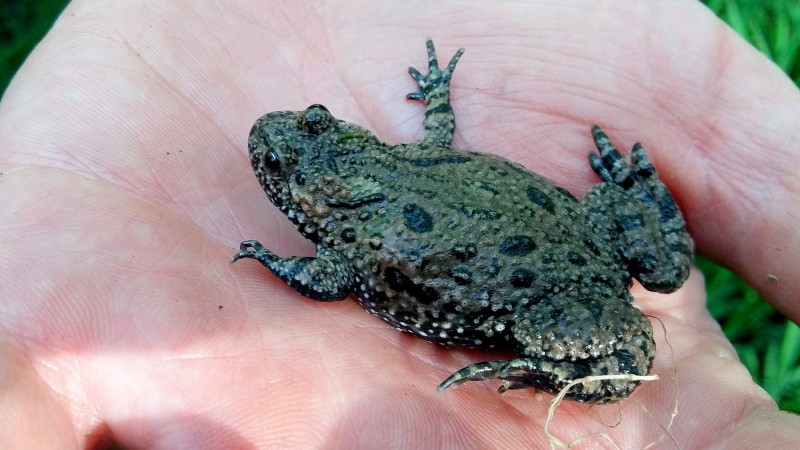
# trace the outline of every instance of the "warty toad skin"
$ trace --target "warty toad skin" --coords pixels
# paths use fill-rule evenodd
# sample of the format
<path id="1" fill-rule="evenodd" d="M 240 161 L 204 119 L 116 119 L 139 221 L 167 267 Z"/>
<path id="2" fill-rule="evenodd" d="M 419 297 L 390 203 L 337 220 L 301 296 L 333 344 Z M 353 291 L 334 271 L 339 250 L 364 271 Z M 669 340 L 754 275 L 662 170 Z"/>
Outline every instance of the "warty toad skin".
<path id="1" fill-rule="evenodd" d="M 479 362 L 455 372 L 439 386 L 440 391 L 454 384 L 496 378 L 505 381 L 499 390 L 533 388 L 555 393 L 574 380 L 590 375 L 619 374 L 647 375 L 656 351 L 650 321 L 632 304 L 631 279 L 636 278 L 650 291 L 671 292 L 679 288 L 688 276 L 692 250 L 681 212 L 638 143 L 628 156 L 621 155 L 597 125 L 591 131 L 599 154 L 591 153 L 588 161 L 600 180 L 581 200 L 520 165 L 494 155 L 455 149 L 451 145 L 456 122 L 450 105 L 449 82 L 463 49 L 458 51 L 444 70 L 439 69 L 433 43 L 428 39 L 428 75 L 408 69 L 420 89 L 407 97 L 426 103 L 421 140 L 391 147 L 358 125 L 338 120 L 323 105 L 312 105 L 305 110 L 272 112 L 258 119 L 250 132 L 249 151 L 252 167 L 267 196 L 316 247 L 316 257 L 279 257 L 254 240 L 243 241 L 233 260 L 255 258 L 301 294 L 319 301 L 341 300 L 352 294 L 365 309 L 398 329 L 447 346 L 513 350 L 517 359 Z M 627 397 L 639 383 L 627 380 L 604 380 L 574 386 L 566 397 L 589 403 L 611 403 Z"/>

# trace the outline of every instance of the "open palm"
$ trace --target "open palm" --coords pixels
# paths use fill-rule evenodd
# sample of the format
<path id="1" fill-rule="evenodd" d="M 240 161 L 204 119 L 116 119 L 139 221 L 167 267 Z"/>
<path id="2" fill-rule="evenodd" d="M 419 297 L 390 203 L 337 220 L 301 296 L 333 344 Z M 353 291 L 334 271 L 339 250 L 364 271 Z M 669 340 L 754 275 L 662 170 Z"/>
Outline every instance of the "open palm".
<path id="1" fill-rule="evenodd" d="M 245 142 L 252 121 L 266 112 L 324 103 L 336 117 L 364 125 L 389 143 L 413 141 L 421 132 L 422 105 L 403 99 L 415 87 L 404 68 L 425 66 L 424 40 L 432 35 L 444 60 L 462 45 L 467 50 L 453 79 L 453 103 L 458 123 L 454 145 L 504 155 L 580 194 L 596 181 L 585 159 L 591 148 L 589 125 L 600 123 L 622 149 L 640 139 L 684 211 L 698 250 L 731 265 L 788 315 L 799 319 L 800 277 L 792 277 L 793 262 L 800 254 L 796 216 L 783 212 L 798 205 L 796 136 L 800 135 L 800 94 L 782 74 L 699 5 L 689 1 L 545 2 L 375 2 L 218 2 L 108 3 L 75 0 L 18 75 L 0 105 L 0 355 L 3 373 L 1 432 L 5 440 L 30 449 L 57 442 L 86 445 L 111 439 L 131 448 L 502 448 L 547 446 L 543 426 L 550 396 L 528 390 L 496 395 L 497 382 L 471 383 L 437 394 L 435 386 L 457 368 L 488 358 L 483 352 L 447 349 L 396 331 L 349 300 L 325 304 L 303 299 L 255 262 L 228 263 L 242 239 L 258 239 L 282 255 L 312 253 L 312 247 L 267 200 L 250 169 Z M 622 448 L 638 448 L 659 439 L 677 409 L 666 447 L 778 445 L 797 439 L 798 419 L 782 413 L 749 376 L 705 308 L 702 278 L 696 272 L 678 293 L 660 296 L 634 287 L 637 304 L 654 319 L 658 349 L 654 372 L 662 379 L 643 384 L 632 397 L 616 405 L 592 407 L 568 401 L 562 404 L 550 429 L 564 441 L 603 431 Z"/>

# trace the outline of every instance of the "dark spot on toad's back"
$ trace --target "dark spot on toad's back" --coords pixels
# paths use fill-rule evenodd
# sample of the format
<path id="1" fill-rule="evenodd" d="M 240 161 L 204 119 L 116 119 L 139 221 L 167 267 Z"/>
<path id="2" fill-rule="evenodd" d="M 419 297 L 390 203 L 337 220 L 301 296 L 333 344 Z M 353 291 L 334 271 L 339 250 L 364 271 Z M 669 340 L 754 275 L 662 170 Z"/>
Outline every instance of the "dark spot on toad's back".
<path id="1" fill-rule="evenodd" d="M 328 206 L 336 208 L 354 209 L 369 205 L 369 204 L 382 202 L 386 200 L 385 194 L 371 194 L 351 200 L 332 199 L 327 202 Z"/>
<path id="2" fill-rule="evenodd" d="M 341 233 L 341 237 L 344 242 L 350 243 L 355 242 L 355 241 L 357 237 L 357 232 L 352 228 L 344 228 Z"/>
<path id="3" fill-rule="evenodd" d="M 540 189 L 535 186 L 527 186 L 526 192 L 528 199 L 532 202 L 551 214 L 555 214 L 555 205 L 552 198 Z"/>
<path id="4" fill-rule="evenodd" d="M 533 274 L 529 270 L 525 269 L 516 269 L 511 275 L 510 280 L 511 284 L 515 287 L 520 288 L 525 288 L 530 287 L 533 281 Z"/>
<path id="5" fill-rule="evenodd" d="M 566 253 L 567 261 L 572 264 L 577 266 L 582 267 L 587 265 L 587 260 L 583 256 L 576 252 L 570 251 Z"/>
<path id="6" fill-rule="evenodd" d="M 461 212 L 470 220 L 489 220 L 493 221 L 498 220 L 503 216 L 499 212 L 485 209 L 479 209 L 464 205 L 455 205 L 456 209 Z"/>
<path id="7" fill-rule="evenodd" d="M 569 191 L 563 188 L 557 186 L 556 185 L 555 190 L 568 197 L 577 201 L 577 198 L 572 195 Z"/>
<path id="8" fill-rule="evenodd" d="M 414 166 L 419 167 L 428 167 L 446 164 L 459 164 L 464 163 L 469 161 L 469 159 L 465 157 L 457 156 L 446 156 L 448 157 L 432 158 L 409 159 L 401 158 L 397 158 L 404 160 Z"/>
<path id="9" fill-rule="evenodd" d="M 590 278 L 590 282 L 595 285 L 603 285 L 608 288 L 613 289 L 617 287 L 617 283 L 616 283 L 610 278 L 604 275 L 594 274 Z"/>
<path id="10" fill-rule="evenodd" d="M 482 191 L 490 194 L 494 196 L 502 195 L 500 191 L 495 187 L 490 184 L 483 182 L 473 184 L 476 191 Z"/>
<path id="11" fill-rule="evenodd" d="M 473 244 L 468 244 L 464 245 L 458 245 L 454 246 L 451 250 L 451 255 L 457 260 L 461 262 L 465 262 L 473 258 L 477 255 L 477 247 Z"/>
<path id="12" fill-rule="evenodd" d="M 462 50 L 443 68 L 439 68 L 432 42 L 428 41 L 428 74 L 409 69 L 419 89 L 407 97 L 425 102 L 422 139 L 412 143 L 388 146 L 365 128 L 335 118 L 326 108 L 315 104 L 303 111 L 283 111 L 266 114 L 253 125 L 248 143 L 251 164 L 267 196 L 316 245 L 317 257 L 278 257 L 256 241 L 243 241 L 234 259 L 254 258 L 303 295 L 322 301 L 338 300 L 351 293 L 369 311 L 399 329 L 444 345 L 495 348 L 518 353 L 514 360 L 489 360 L 458 370 L 440 385 L 440 389 L 465 382 L 495 378 L 506 381 L 506 389 L 533 388 L 554 392 L 583 375 L 614 374 L 646 375 L 655 353 L 650 321 L 632 305 L 631 278 L 636 277 L 645 288 L 667 293 L 679 288 L 687 276 L 692 247 L 680 211 L 638 143 L 629 156 L 621 154 L 597 125 L 590 129 L 597 152 L 589 155 L 589 164 L 601 182 L 580 199 L 536 174 L 495 155 L 451 148 L 455 119 L 450 104 L 449 83 Z M 638 383 L 630 380 L 609 380 L 573 386 L 566 396 L 581 402 L 604 403 L 620 400 L 633 392 Z M 544 144 L 530 142 L 531 156 Z M 587 149 L 562 149 L 582 153 Z"/>
<path id="13" fill-rule="evenodd" d="M 533 240 L 527 236 L 520 235 L 516 236 L 512 236 L 507 238 L 500 243 L 499 248 L 500 252 L 508 256 L 525 256 L 534 250 L 535 244 Z"/>
<path id="14" fill-rule="evenodd" d="M 456 266 L 451 269 L 450 275 L 458 285 L 468 285 L 472 279 L 472 275 L 471 271 L 466 268 L 462 266 Z"/>
<path id="15" fill-rule="evenodd" d="M 463 309 L 461 303 L 456 301 L 449 301 L 441 305 L 442 310 L 446 313 L 453 314 L 460 314 Z"/>
<path id="16" fill-rule="evenodd" d="M 426 305 L 430 304 L 439 298 L 438 292 L 427 286 L 413 282 L 409 277 L 397 269 L 392 267 L 384 269 L 384 278 L 389 287 L 397 291 L 405 293 L 413 297 L 419 302 Z"/>
<path id="17" fill-rule="evenodd" d="M 601 254 L 599 247 L 591 240 L 587 238 L 583 238 L 582 243 L 584 246 L 586 248 L 592 253 L 596 256 L 600 256 Z"/>
<path id="18" fill-rule="evenodd" d="M 433 228 L 433 221 L 431 215 L 420 206 L 412 203 L 404 206 L 403 211 L 403 215 L 405 218 L 407 227 L 415 232 L 422 233 L 430 232 Z"/>

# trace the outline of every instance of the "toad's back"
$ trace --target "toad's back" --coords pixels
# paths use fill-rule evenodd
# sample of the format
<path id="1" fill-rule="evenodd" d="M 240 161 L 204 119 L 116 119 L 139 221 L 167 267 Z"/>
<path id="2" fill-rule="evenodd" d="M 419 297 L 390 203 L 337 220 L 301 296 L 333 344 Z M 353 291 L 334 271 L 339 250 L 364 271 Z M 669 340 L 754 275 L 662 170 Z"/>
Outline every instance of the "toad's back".
<path id="1" fill-rule="evenodd" d="M 507 346 L 511 326 L 520 312 L 562 290 L 581 288 L 594 297 L 618 297 L 626 292 L 631 278 L 615 264 L 613 251 L 596 235 L 580 202 L 565 190 L 515 164 L 492 155 L 441 148 L 418 149 L 414 144 L 352 154 L 336 159 L 337 174 L 328 172 L 327 181 L 359 187 L 359 196 L 352 196 L 349 202 L 328 202 L 324 217 L 311 217 L 319 226 L 323 241 L 342 252 L 353 264 L 364 287 L 355 294 L 368 309 L 399 328 L 451 345 L 484 346 Z M 338 225 L 326 227 L 328 218 Z"/>

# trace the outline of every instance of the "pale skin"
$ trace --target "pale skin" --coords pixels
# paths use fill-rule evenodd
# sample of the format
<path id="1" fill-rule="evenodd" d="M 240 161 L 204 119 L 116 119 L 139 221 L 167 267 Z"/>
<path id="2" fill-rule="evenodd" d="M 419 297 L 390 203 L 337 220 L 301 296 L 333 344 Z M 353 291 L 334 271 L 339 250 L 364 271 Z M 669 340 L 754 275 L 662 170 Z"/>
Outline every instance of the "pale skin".
<path id="1" fill-rule="evenodd" d="M 454 145 L 500 154 L 547 176 L 580 196 L 596 181 L 585 158 L 591 149 L 590 124 L 599 123 L 624 150 L 639 139 L 683 210 L 698 251 L 732 268 L 791 319 L 800 320 L 798 187 L 800 94 L 788 78 L 695 1 L 464 3 L 339 2 L 336 6 L 296 6 L 292 3 L 113 3 L 76 0 L 16 76 L 0 105 L 0 318 L 0 440 L 13 448 L 78 448 L 109 438 L 128 448 L 355 448 L 362 447 L 413 448 L 546 447 L 543 428 L 549 396 L 525 390 L 497 396 L 495 382 L 471 383 L 438 393 L 434 387 L 454 370 L 488 357 L 484 352 L 447 349 L 397 332 L 350 301 L 323 304 L 304 299 L 255 262 L 227 262 L 241 240 L 255 237 L 283 255 L 312 252 L 312 247 L 268 201 L 251 172 L 245 143 L 251 123 L 264 112 L 325 104 L 336 117 L 367 126 L 388 143 L 411 141 L 420 135 L 423 105 L 403 99 L 415 87 L 405 68 L 425 65 L 424 39 L 432 35 L 442 59 L 467 48 L 451 83 L 457 123 Z M 800 419 L 782 411 L 751 379 L 706 309 L 702 277 L 695 271 L 681 290 L 666 296 L 633 287 L 637 305 L 655 320 L 658 354 L 654 371 L 662 379 L 645 384 L 621 404 L 596 408 L 565 401 L 551 428 L 564 442 L 601 430 L 622 448 L 640 448 L 659 438 L 677 401 L 677 414 L 664 448 L 782 448 L 800 439 Z"/>

